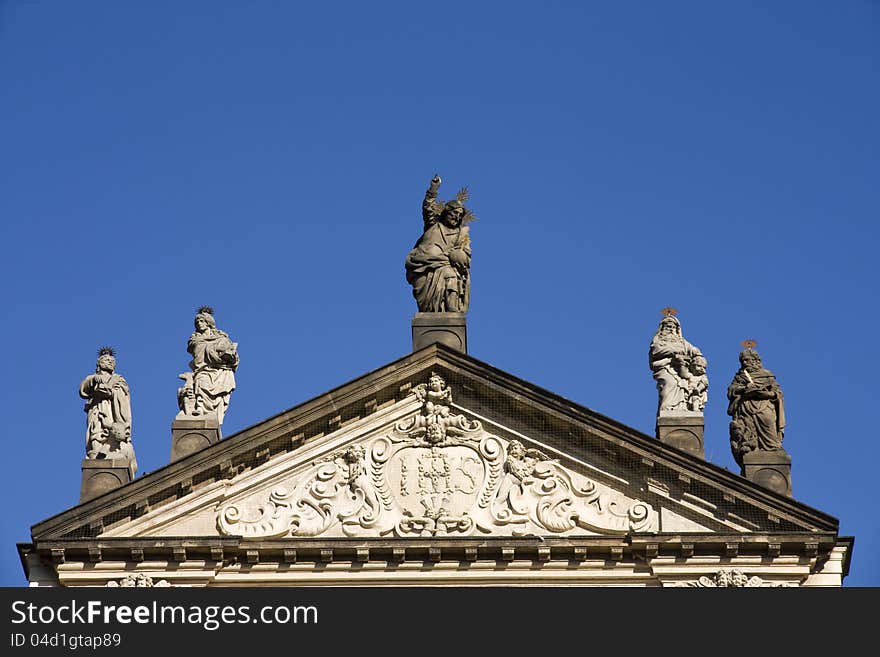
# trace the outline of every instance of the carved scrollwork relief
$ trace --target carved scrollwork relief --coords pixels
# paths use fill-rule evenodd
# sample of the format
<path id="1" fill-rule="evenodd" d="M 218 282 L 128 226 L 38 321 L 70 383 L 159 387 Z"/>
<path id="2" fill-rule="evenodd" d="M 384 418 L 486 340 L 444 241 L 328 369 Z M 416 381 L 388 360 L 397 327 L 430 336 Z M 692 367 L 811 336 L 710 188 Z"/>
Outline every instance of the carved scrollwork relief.
<path id="1" fill-rule="evenodd" d="M 118 581 L 112 580 L 107 582 L 106 587 L 170 587 L 171 585 L 168 581 L 163 579 L 156 581 L 151 577 L 144 574 L 139 573 L 126 576 Z"/>
<path id="2" fill-rule="evenodd" d="M 538 450 L 525 448 L 519 441 L 514 440 L 508 445 L 507 458 L 504 464 L 504 475 L 492 505 L 492 518 L 496 526 L 510 526 L 514 535 L 530 532 L 532 524 L 554 533 L 562 533 L 578 528 L 606 533 L 611 532 L 622 533 L 647 530 L 655 520 L 648 504 L 628 499 L 587 479 L 584 484 L 578 485 L 569 471 Z"/>
<path id="3" fill-rule="evenodd" d="M 694 581 L 678 582 L 674 586 L 683 587 L 710 588 L 741 588 L 764 587 L 787 587 L 792 585 L 785 583 L 769 583 L 765 582 L 758 576 L 749 576 L 739 570 L 731 569 L 722 569 L 709 576 L 703 576 Z"/>
<path id="4" fill-rule="evenodd" d="M 221 533 L 251 537 L 316 536 L 323 534 L 332 526 L 338 524 L 345 536 L 366 535 L 364 531 L 375 527 L 379 518 L 381 502 L 364 461 L 364 448 L 360 445 L 352 445 L 345 450 L 315 463 L 306 476 L 292 487 L 278 486 L 270 492 L 267 503 L 258 505 L 249 513 L 243 510 L 248 504 L 229 504 L 219 510 L 218 523 Z"/>
<path id="5" fill-rule="evenodd" d="M 500 438 L 485 432 L 480 422 L 452 412 L 452 390 L 434 373 L 428 383 L 415 387 L 412 393 L 422 404 L 417 413 L 397 423 L 391 431 L 362 445 L 354 444 L 315 463 L 295 480 L 275 487 L 262 499 L 257 495 L 218 508 L 218 526 L 221 533 L 254 537 L 317 536 L 466 536 L 474 533 L 506 535 L 557 534 L 586 530 L 601 533 L 622 533 L 656 529 L 656 512 L 647 505 L 574 473 L 536 449 L 527 449 L 515 439 L 506 446 Z"/>

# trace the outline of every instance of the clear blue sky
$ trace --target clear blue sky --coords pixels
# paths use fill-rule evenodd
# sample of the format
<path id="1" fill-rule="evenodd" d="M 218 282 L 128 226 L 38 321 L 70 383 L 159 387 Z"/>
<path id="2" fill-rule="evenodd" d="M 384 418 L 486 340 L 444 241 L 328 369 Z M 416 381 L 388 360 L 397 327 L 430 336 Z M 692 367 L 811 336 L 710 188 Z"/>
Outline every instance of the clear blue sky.
<path id="1" fill-rule="evenodd" d="M 728 447 L 725 393 L 744 338 L 752 338 L 785 392 L 795 499 L 840 518 L 840 534 L 857 536 L 849 585 L 880 585 L 880 523 L 878 519 L 877 289 L 880 6 L 875 2 L 493 2 L 63 2 L 0 1 L 0 199 L 5 360 L 3 498 L 0 585 L 25 583 L 13 543 L 30 539 L 30 526 L 77 503 L 86 418 L 76 389 L 104 343 L 118 348 L 118 370 L 132 386 L 135 447 L 143 473 L 167 464 L 179 373 L 185 370 L 194 308 L 213 305 L 219 326 L 240 343 L 241 366 L 223 432 L 227 436 L 410 352 L 410 319 L 416 308 L 403 272 L 403 258 L 421 232 L 420 201 L 431 175 L 441 172 L 445 197 L 468 184 L 475 213 L 469 343 L 471 355 L 652 435 L 657 395 L 647 365 L 647 347 L 665 305 L 678 307 L 686 338 L 701 348 L 709 360 L 706 448 L 708 460 L 738 472 Z"/>

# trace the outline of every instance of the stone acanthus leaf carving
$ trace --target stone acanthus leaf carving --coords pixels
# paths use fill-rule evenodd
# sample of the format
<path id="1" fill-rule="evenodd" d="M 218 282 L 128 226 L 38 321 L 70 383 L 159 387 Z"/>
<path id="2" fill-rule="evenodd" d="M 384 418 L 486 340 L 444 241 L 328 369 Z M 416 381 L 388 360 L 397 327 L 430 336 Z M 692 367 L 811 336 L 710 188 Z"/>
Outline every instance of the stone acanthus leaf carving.
<path id="1" fill-rule="evenodd" d="M 163 579 L 156 581 L 151 577 L 141 573 L 129 575 L 121 579 L 117 582 L 116 580 L 111 580 L 107 582 L 106 587 L 171 587 L 170 583 Z"/>
<path id="2" fill-rule="evenodd" d="M 572 472 L 536 449 L 527 449 L 516 439 L 506 447 L 499 437 L 487 433 L 479 422 L 451 412 L 452 393 L 440 376 L 432 374 L 430 384 L 417 386 L 412 392 L 422 403 L 418 412 L 395 425 L 393 430 L 362 445 L 356 444 L 314 463 L 307 470 L 267 491 L 219 507 L 217 524 L 221 533 L 248 537 L 325 536 L 466 536 L 474 533 L 506 535 L 557 534 L 587 530 L 598 533 L 619 533 L 656 530 L 657 514 L 650 506 Z"/>
<path id="3" fill-rule="evenodd" d="M 714 588 L 724 588 L 728 587 L 737 588 L 766 587 L 788 587 L 789 583 L 767 583 L 757 576 L 749 576 L 739 570 L 726 569 L 722 569 L 709 576 L 703 576 L 694 581 L 678 582 L 674 586 L 683 587 Z"/>
<path id="4" fill-rule="evenodd" d="M 385 439 L 381 439 L 374 442 L 370 451 L 371 455 L 369 471 L 371 481 L 384 509 L 389 512 L 393 507 L 393 499 L 385 474 L 385 466 L 388 456 L 388 451 L 391 446 L 391 442 Z M 405 486 L 406 472 L 404 471 L 401 478 L 401 490 Z"/>
<path id="5" fill-rule="evenodd" d="M 501 445 L 498 441 L 482 441 L 480 445 L 480 453 L 486 465 L 487 471 L 487 482 L 479 499 L 478 504 L 481 509 L 488 507 L 494 496 L 500 478 L 503 473 L 504 462 L 503 459 L 503 449 Z"/>

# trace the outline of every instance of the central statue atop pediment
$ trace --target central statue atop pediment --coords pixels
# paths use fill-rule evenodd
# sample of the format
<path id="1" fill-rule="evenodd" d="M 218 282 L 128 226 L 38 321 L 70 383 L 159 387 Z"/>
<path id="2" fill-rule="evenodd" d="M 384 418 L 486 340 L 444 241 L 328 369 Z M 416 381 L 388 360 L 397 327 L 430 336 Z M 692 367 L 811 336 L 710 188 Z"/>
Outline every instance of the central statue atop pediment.
<path id="1" fill-rule="evenodd" d="M 464 204 L 468 199 L 467 187 L 462 188 L 454 199 L 444 202 L 438 200 L 438 190 L 442 181 L 439 175 L 434 175 L 422 203 L 423 233 L 406 258 L 406 279 L 410 284 L 420 312 L 467 313 L 470 299 L 470 276 L 471 250 L 468 223 L 476 218 Z"/>

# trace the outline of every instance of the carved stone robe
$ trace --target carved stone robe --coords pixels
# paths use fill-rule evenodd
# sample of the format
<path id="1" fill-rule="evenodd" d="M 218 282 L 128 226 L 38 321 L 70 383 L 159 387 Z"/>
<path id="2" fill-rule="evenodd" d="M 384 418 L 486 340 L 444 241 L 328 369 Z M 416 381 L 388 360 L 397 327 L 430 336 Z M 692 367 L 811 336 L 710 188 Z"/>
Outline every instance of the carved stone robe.
<path id="1" fill-rule="evenodd" d="M 413 287 L 413 294 L 420 312 L 467 312 L 470 295 L 470 283 L 469 272 L 471 257 L 469 230 L 467 226 L 449 227 L 440 222 L 442 211 L 434 201 L 437 193 L 430 190 L 426 195 L 423 207 L 424 232 L 406 258 L 406 279 Z M 464 266 L 455 266 L 448 257 L 452 250 L 461 250 L 466 256 Z M 448 308 L 448 297 L 451 291 L 458 299 L 458 308 Z"/>
<path id="2" fill-rule="evenodd" d="M 680 336 L 668 339 L 664 339 L 656 334 L 651 343 L 649 351 L 649 364 L 656 382 L 659 396 L 658 405 L 658 413 L 662 411 L 684 411 L 693 410 L 688 407 L 688 402 L 690 383 L 679 371 L 680 361 L 689 361 L 694 357 L 702 355 L 699 349 Z"/>
<path id="3" fill-rule="evenodd" d="M 131 404 L 128 384 L 122 376 L 102 371 L 88 376 L 81 382 L 79 393 L 82 398 L 87 400 L 84 409 L 87 414 L 86 451 L 87 458 L 95 458 L 111 456 L 120 456 L 120 448 L 127 456 L 131 445 L 120 446 L 131 438 Z"/>
<path id="4" fill-rule="evenodd" d="M 731 438 L 733 451 L 741 453 L 736 457 L 741 459 L 741 454 L 753 450 L 765 450 L 769 451 L 782 449 L 783 431 L 785 426 L 784 403 L 782 392 L 773 374 L 768 370 L 762 368 L 753 373 L 742 369 L 736 374 L 728 389 L 729 406 L 728 413 L 732 417 L 731 428 Z"/>
<path id="5" fill-rule="evenodd" d="M 190 365 L 193 372 L 193 381 L 196 415 L 207 415 L 216 414 L 221 424 L 229 402 L 231 392 L 236 388 L 234 372 L 240 362 L 235 346 L 226 333 L 217 329 L 209 329 L 202 333 L 194 332 L 188 342 L 188 351 L 193 357 Z"/>

